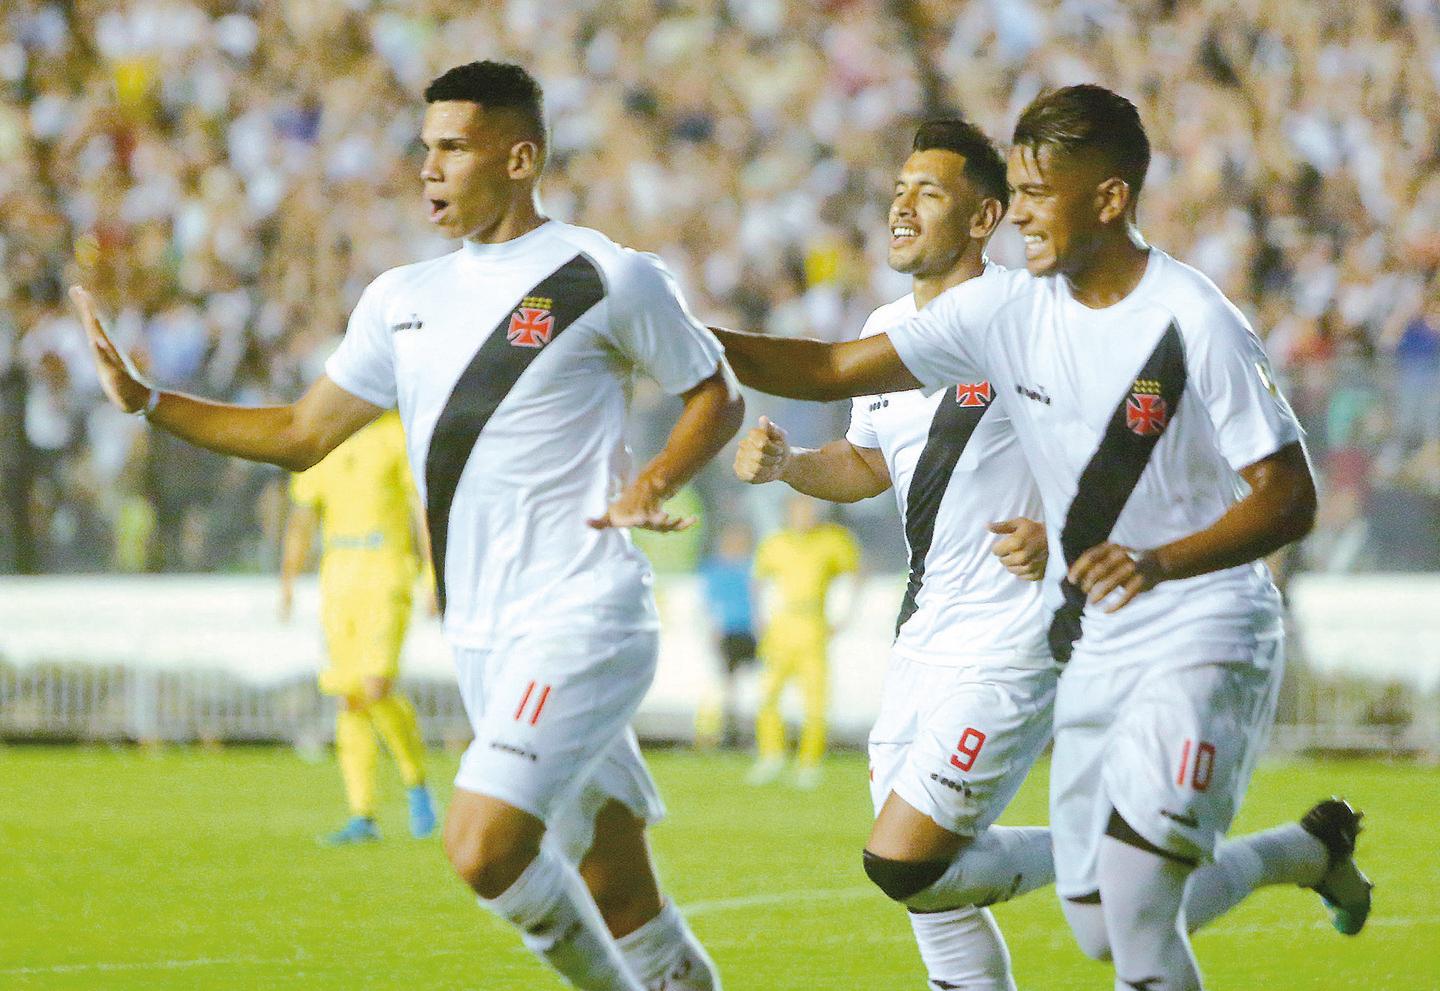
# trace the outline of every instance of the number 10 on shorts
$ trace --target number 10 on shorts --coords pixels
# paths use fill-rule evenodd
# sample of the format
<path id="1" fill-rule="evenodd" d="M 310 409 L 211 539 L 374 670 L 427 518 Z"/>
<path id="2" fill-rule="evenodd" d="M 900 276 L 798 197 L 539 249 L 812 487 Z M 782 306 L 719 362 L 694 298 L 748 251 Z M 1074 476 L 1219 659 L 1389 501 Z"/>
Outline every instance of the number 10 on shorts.
<path id="1" fill-rule="evenodd" d="M 1177 785 L 1184 786 L 1188 783 L 1196 792 L 1205 792 L 1210 785 L 1213 776 L 1216 748 L 1212 743 L 1201 741 L 1196 748 L 1194 740 L 1186 739 L 1183 745 L 1176 781 Z M 1194 755 L 1193 764 L 1191 757 L 1193 749 Z"/>
<path id="2" fill-rule="evenodd" d="M 964 773 L 972 770 L 986 739 L 986 734 L 972 727 L 965 729 L 956 747 L 956 752 L 950 756 L 950 764 Z"/>

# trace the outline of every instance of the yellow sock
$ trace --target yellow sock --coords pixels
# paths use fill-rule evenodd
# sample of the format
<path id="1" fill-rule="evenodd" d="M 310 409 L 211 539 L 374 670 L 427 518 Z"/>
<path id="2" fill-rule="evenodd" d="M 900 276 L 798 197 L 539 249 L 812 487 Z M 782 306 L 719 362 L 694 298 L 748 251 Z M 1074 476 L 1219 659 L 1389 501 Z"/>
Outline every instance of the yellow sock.
<path id="1" fill-rule="evenodd" d="M 343 708 L 337 713 L 336 732 L 336 750 L 350 811 L 353 816 L 373 817 L 375 810 L 375 777 L 378 747 L 369 715 L 363 710 L 349 710 Z"/>
<path id="2" fill-rule="evenodd" d="M 415 711 L 408 699 L 396 692 L 392 692 L 384 698 L 371 704 L 368 711 L 397 764 L 406 787 L 410 788 L 424 783 L 424 745 Z"/>

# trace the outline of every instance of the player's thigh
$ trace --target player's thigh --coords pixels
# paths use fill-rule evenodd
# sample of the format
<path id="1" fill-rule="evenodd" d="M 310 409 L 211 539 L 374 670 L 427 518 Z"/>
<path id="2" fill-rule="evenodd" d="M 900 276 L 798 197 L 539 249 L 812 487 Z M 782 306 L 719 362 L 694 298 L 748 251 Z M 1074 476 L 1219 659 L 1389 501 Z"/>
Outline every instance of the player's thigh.
<path id="1" fill-rule="evenodd" d="M 477 652 L 469 658 L 457 650 L 460 681 L 476 736 L 463 756 L 456 780 L 457 787 L 498 798 L 549 823 L 553 811 L 579 792 L 625 734 L 630 720 L 653 680 L 659 639 L 653 631 L 610 633 L 599 632 L 519 638 L 497 651 Z"/>
<path id="2" fill-rule="evenodd" d="M 925 687 L 924 666 L 908 663 L 891 655 L 884 671 L 878 713 L 867 740 L 869 785 L 874 814 L 879 815 L 892 791 L 895 778 L 903 766 L 918 729 L 919 715 L 915 699 L 922 696 Z"/>
<path id="3" fill-rule="evenodd" d="M 604 844 L 601 835 L 607 824 L 623 833 L 630 828 L 640 831 L 664 819 L 665 808 L 657 786 L 643 758 L 633 729 L 626 727 L 582 785 L 552 811 L 546 840 L 570 861 L 579 862 L 599 844 L 604 852 L 634 848 L 622 835 L 616 843 Z"/>
<path id="4" fill-rule="evenodd" d="M 942 668 L 921 687 L 922 695 L 912 703 L 922 711 L 915 737 L 890 784 L 893 793 L 948 832 L 971 838 L 994 822 L 1017 793 L 1029 771 L 1051 738 L 1057 674 L 1051 669 L 1009 668 L 977 672 L 964 668 Z"/>
<path id="5" fill-rule="evenodd" d="M 1103 770 L 1111 728 L 1144 670 L 1142 665 L 1082 665 L 1072 661 L 1060 677 L 1056 695 L 1053 748 L 1050 771 L 1050 824 L 1056 869 L 1056 891 L 1063 899 L 1087 897 L 1097 893 L 1099 843 L 1112 809 L 1103 784 Z"/>
<path id="6" fill-rule="evenodd" d="M 1208 860 L 1234 820 L 1257 758 L 1267 743 L 1283 668 L 1283 641 L 1268 640 L 1242 658 L 1230 657 L 1151 674 L 1140 683 L 1113 729 L 1104 767 L 1104 785 L 1112 805 L 1141 837 L 1163 850 L 1194 861 Z"/>

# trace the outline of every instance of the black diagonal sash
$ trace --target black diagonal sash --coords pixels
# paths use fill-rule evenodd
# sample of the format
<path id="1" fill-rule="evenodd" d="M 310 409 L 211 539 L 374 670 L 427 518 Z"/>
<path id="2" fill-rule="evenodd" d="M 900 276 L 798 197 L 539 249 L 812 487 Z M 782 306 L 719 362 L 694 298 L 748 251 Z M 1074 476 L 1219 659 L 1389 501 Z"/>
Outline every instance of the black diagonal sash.
<path id="1" fill-rule="evenodd" d="M 1140 479 L 1154 449 L 1175 414 L 1186 383 L 1183 341 L 1177 324 L 1172 321 L 1113 414 L 1098 448 L 1081 474 L 1059 538 L 1067 568 L 1087 550 L 1107 540 Z M 1053 616 L 1048 635 L 1051 651 L 1058 662 L 1068 661 L 1081 634 L 1081 618 L 1087 596 L 1066 577 L 1060 585 L 1064 600 Z"/>
<path id="2" fill-rule="evenodd" d="M 459 481 L 484 427 L 524 372 L 548 345 L 603 298 L 606 290 L 600 273 L 590 258 L 578 254 L 525 293 L 485 339 L 457 381 L 440 414 L 429 445 L 425 467 L 427 516 L 438 601 L 443 612 L 446 600 L 445 565 L 450 510 Z"/>
<path id="3" fill-rule="evenodd" d="M 896 623 L 895 636 L 916 610 L 918 595 L 923 584 L 927 556 L 933 540 L 939 508 L 959 459 L 979 423 L 993 402 L 993 392 L 987 383 L 950 388 L 940 402 L 932 420 L 925 445 L 917 461 L 907 495 L 905 518 L 905 532 L 910 550 L 909 573 L 905 596 Z"/>

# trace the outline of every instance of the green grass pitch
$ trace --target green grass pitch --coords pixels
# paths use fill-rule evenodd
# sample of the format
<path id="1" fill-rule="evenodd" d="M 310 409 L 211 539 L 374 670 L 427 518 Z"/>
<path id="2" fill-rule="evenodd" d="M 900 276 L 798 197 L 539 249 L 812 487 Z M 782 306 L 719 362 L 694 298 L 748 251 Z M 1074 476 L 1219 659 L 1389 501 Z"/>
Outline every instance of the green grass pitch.
<path id="1" fill-rule="evenodd" d="M 227 989 L 544 991 L 562 986 L 520 948 L 517 938 L 476 906 L 449 874 L 437 840 L 413 841 L 405 834 L 400 790 L 391 773 L 381 823 L 387 841 L 364 848 L 323 850 L 314 839 L 341 820 L 338 778 L 331 763 L 308 764 L 286 749 L 159 751 L 14 747 L 0 750 L 0 988 L 16 991 L 156 991 L 166 989 Z M 662 752 L 651 757 L 672 815 L 653 835 L 664 879 L 722 968 L 728 991 L 849 991 L 923 988 L 924 980 L 903 914 L 868 887 L 858 862 L 869 816 L 862 761 L 855 755 L 833 758 L 818 792 L 800 793 L 779 785 L 755 790 L 740 783 L 747 763 L 739 756 Z M 1209 989 L 1431 991 L 1440 990 L 1440 869 L 1435 828 L 1440 769 L 1368 761 L 1266 764 L 1258 774 L 1237 827 L 1242 831 L 1292 819 L 1318 797 L 1342 791 L 1368 811 L 1361 861 L 1378 884 L 1376 908 L 1366 932 L 1351 940 L 1330 931 L 1315 895 L 1289 887 L 1265 890 L 1195 939 Z M 1105 966 L 1084 959 L 1073 946 L 1051 893 L 1039 892 L 995 910 L 1011 946 L 1020 991 L 1110 988 Z M 1029 782 L 1005 821 L 1043 822 L 1043 768 Z M 432 778 L 448 782 L 455 759 L 437 755 Z"/>

